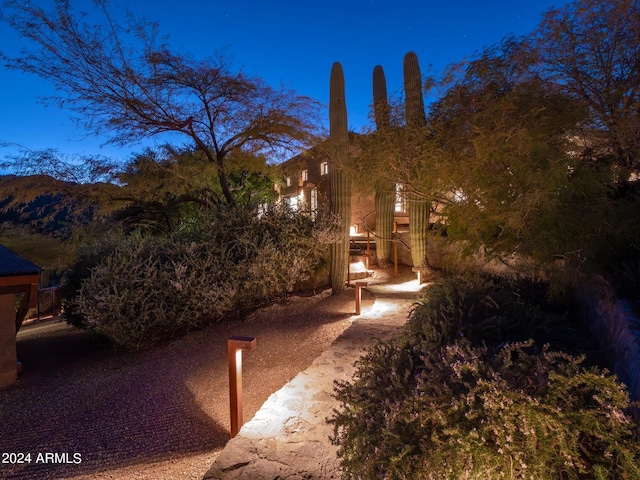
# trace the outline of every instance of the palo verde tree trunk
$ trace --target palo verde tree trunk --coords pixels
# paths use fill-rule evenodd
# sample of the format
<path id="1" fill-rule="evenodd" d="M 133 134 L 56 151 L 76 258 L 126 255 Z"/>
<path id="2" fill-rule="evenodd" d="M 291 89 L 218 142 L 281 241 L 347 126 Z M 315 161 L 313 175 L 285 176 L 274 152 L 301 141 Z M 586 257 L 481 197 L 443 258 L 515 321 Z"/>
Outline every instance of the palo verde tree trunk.
<path id="1" fill-rule="evenodd" d="M 341 240 L 331 245 L 330 280 L 333 294 L 342 292 L 346 285 L 350 255 L 351 188 L 350 178 L 343 167 L 348 160 L 349 150 L 345 93 L 343 72 L 340 62 L 335 62 L 332 67 L 330 81 L 330 97 L 329 110 L 331 151 L 335 153 L 329 166 L 330 186 L 330 212 L 340 217 L 341 233 Z"/>
<path id="2" fill-rule="evenodd" d="M 395 204 L 395 184 L 388 181 L 378 180 L 376 184 L 375 198 L 376 218 L 376 252 L 377 262 L 380 267 L 385 267 L 391 264 L 392 246 L 391 240 L 393 233 L 394 214 Z M 390 117 L 385 75 L 381 66 L 376 66 L 373 71 L 373 98 L 374 114 L 377 130 L 381 132 L 390 126 Z"/>
<path id="3" fill-rule="evenodd" d="M 403 64 L 404 74 L 405 106 L 406 126 L 410 138 L 412 130 L 420 129 L 426 127 L 426 120 L 422 90 L 422 80 L 417 55 L 413 52 L 409 52 L 405 55 Z M 419 268 L 428 267 L 427 252 L 428 234 L 430 203 L 422 197 L 415 194 L 410 194 L 408 200 L 409 207 L 410 239 L 411 251 L 413 266 Z"/>

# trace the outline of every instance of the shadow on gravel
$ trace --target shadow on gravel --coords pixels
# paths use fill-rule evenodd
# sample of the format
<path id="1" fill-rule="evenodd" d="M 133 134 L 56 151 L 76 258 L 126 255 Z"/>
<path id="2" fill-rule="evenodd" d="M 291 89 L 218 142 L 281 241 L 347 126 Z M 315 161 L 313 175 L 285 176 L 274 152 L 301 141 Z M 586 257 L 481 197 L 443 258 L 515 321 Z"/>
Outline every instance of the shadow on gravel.
<path id="1" fill-rule="evenodd" d="M 17 344 L 18 357 L 23 363 L 25 370 L 15 385 L 0 392 L 0 422 L 2 426 L 0 452 L 31 453 L 30 463 L 16 464 L 0 463 L 0 479 L 57 479 L 209 451 L 224 445 L 228 438 L 228 431 L 203 412 L 194 400 L 194 395 L 182 380 L 189 361 L 158 355 L 159 350 L 135 354 L 115 352 L 106 342 L 57 322 L 51 322 L 21 329 Z M 59 454 L 47 459 L 47 453 Z"/>

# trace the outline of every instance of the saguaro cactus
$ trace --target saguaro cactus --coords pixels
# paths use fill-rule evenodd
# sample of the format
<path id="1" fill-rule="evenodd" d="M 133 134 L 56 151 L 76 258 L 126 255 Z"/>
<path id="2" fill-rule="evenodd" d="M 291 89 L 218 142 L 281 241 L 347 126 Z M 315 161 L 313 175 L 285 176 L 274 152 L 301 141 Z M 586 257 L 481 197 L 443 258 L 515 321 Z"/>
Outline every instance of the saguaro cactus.
<path id="1" fill-rule="evenodd" d="M 426 120 L 422 90 L 422 80 L 417 55 L 413 52 L 409 52 L 405 55 L 403 65 L 404 75 L 406 128 L 411 139 L 411 131 L 426 126 Z M 408 200 L 409 204 L 410 240 L 413 266 L 419 268 L 428 267 L 427 252 L 429 217 L 430 203 L 420 196 L 410 192 Z"/>
<path id="2" fill-rule="evenodd" d="M 422 127 L 426 125 L 426 120 L 422 89 L 422 79 L 417 56 L 414 52 L 408 52 L 404 58 L 403 67 L 404 79 L 405 101 L 405 111 L 407 127 Z"/>
<path id="3" fill-rule="evenodd" d="M 349 231 L 351 216 L 351 183 L 350 178 L 343 168 L 344 163 L 348 161 L 349 145 L 343 70 L 340 62 L 335 62 L 332 67 L 330 81 L 329 117 L 330 123 L 330 140 L 335 157 L 329 164 L 330 190 L 330 211 L 341 218 L 341 240 L 331 245 L 331 254 L 330 277 L 332 293 L 339 293 L 344 290 L 347 278 L 350 253 L 350 242 Z"/>
<path id="4" fill-rule="evenodd" d="M 395 199 L 395 185 L 391 182 L 383 180 L 379 180 L 376 184 L 375 202 L 376 214 L 376 252 L 377 262 L 379 266 L 384 267 L 388 266 L 390 262 L 392 250 L 392 242 L 389 240 L 392 236 L 393 230 Z M 382 133 L 382 131 L 390 126 L 390 117 L 385 75 L 381 66 L 376 66 L 373 71 L 373 98 L 374 116 L 377 130 Z"/>
<path id="5" fill-rule="evenodd" d="M 387 95 L 386 79 L 382 66 L 378 65 L 373 69 L 373 96 L 374 116 L 377 130 L 381 130 L 390 126 L 390 113 Z"/>

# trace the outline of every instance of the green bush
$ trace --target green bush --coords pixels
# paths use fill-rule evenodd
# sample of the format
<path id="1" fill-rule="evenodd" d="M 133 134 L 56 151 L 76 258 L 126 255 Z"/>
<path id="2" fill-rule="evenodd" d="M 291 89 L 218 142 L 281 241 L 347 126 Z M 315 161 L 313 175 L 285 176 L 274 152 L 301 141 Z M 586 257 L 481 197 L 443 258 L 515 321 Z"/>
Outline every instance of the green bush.
<path id="1" fill-rule="evenodd" d="M 530 344 L 510 344 L 493 354 L 486 348 L 471 347 L 468 342 L 461 341 L 426 352 L 406 346 L 380 343 L 362 359 L 352 383 L 339 383 L 335 389 L 342 408 L 331 420 L 334 425 L 334 440 L 338 445 L 345 478 L 356 479 L 532 479 L 640 479 L 640 455 L 633 423 L 623 412 L 628 405 L 627 393 L 614 377 L 598 370 L 582 368 L 578 359 L 569 355 L 546 350 L 531 354 Z"/>
<path id="2" fill-rule="evenodd" d="M 177 244 L 171 241 L 133 235 L 119 242 L 110 254 L 103 258 L 83 282 L 75 301 L 78 311 L 82 314 L 84 326 L 107 337 L 116 344 L 128 348 L 137 348 L 154 340 L 171 337 L 202 325 L 207 321 L 219 319 L 233 307 L 234 286 L 221 274 L 226 266 L 217 251 L 206 249 L 194 244 Z"/>
<path id="3" fill-rule="evenodd" d="M 74 262 L 63 272 L 60 291 L 62 299 L 65 319 L 71 325 L 81 328 L 85 327 L 85 320 L 77 304 L 78 295 L 83 282 L 91 275 L 91 271 L 106 257 L 112 254 L 120 237 L 110 237 L 91 245 L 86 245 L 78 249 L 78 252 Z"/>
<path id="4" fill-rule="evenodd" d="M 427 295 L 415 303 L 406 326 L 404 335 L 407 342 L 419 342 L 424 349 L 446 345 L 463 337 L 476 346 L 488 345 L 493 346 L 508 342 L 520 342 L 532 339 L 539 345 L 550 344 L 552 348 L 576 354 L 587 353 L 595 359 L 600 351 L 586 329 L 580 323 L 570 302 L 564 297 L 555 298 L 550 296 L 548 284 L 525 279 L 516 280 L 492 276 L 485 276 L 473 279 L 456 276 L 449 276 L 438 280 L 429 289 Z"/>
<path id="5" fill-rule="evenodd" d="M 335 395 L 341 405 L 330 420 L 334 427 L 333 442 L 338 444 L 345 479 L 456 479 L 640 479 L 640 450 L 635 436 L 635 425 L 625 413 L 629 406 L 628 393 L 606 370 L 583 366 L 583 358 L 542 347 L 530 340 L 525 342 L 512 339 L 522 335 L 514 319 L 520 314 L 527 318 L 519 320 L 530 332 L 539 333 L 536 322 L 545 322 L 545 316 L 566 320 L 559 303 L 545 301 L 544 288 L 536 284 L 513 284 L 497 279 L 483 279 L 479 283 L 452 278 L 436 283 L 413 310 L 404 335 L 395 341 L 380 342 L 360 360 L 353 381 L 336 383 Z M 482 333 L 487 331 L 491 342 L 482 341 Z M 553 330 L 549 323 L 541 331 Z M 509 326 L 500 330 L 496 324 Z"/>
<path id="6" fill-rule="evenodd" d="M 169 338 L 210 322 L 241 313 L 273 301 L 289 293 L 323 261 L 327 243 L 332 237 L 332 222 L 313 223 L 308 217 L 274 207 L 259 216 L 240 208 L 217 211 L 203 217 L 197 225 L 191 224 L 169 237 L 157 237 L 134 234 L 84 250 L 65 279 L 67 296 L 66 305 L 70 322 L 109 337 L 115 344 L 128 348 L 136 348 L 159 339 Z"/>

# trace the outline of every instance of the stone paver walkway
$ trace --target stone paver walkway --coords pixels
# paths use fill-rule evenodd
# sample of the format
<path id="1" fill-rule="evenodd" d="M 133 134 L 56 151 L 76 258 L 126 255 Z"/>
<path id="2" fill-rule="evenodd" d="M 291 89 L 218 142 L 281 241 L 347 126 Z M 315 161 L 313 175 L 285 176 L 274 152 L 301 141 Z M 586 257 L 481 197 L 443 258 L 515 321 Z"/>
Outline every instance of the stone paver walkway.
<path id="1" fill-rule="evenodd" d="M 377 339 L 387 339 L 399 333 L 407 319 L 409 311 L 419 288 L 415 276 L 409 273 L 387 283 L 371 283 L 366 289 L 375 296 L 375 304 L 362 310 L 362 315 L 351 317 L 352 325 L 304 371 L 300 373 L 279 391 L 270 396 L 251 421 L 245 424 L 235 438 L 231 439 L 203 478 L 207 480 L 255 480 L 340 479 L 340 469 L 336 453 L 338 448 L 330 443 L 332 427 L 325 421 L 340 404 L 332 397 L 334 380 L 350 380 L 355 372 L 355 363 L 369 346 Z"/>

